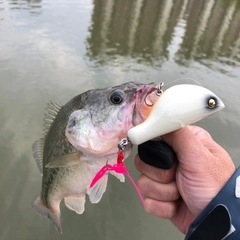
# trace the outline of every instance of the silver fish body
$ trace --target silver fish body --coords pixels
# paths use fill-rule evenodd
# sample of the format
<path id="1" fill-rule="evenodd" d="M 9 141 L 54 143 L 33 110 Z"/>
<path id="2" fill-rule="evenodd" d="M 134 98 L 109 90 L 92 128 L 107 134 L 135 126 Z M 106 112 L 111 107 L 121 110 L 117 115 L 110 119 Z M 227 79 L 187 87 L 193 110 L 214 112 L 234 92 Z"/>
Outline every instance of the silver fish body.
<path id="1" fill-rule="evenodd" d="M 108 174 L 105 174 L 103 178 L 90 190 L 89 186 L 92 180 L 101 167 L 107 163 L 115 164 L 118 150 L 117 145 L 122 138 L 127 137 L 127 133 L 129 129 L 145 120 L 145 116 L 141 112 L 141 108 L 144 103 L 147 96 L 152 94 L 156 88 L 156 83 L 146 84 L 130 82 L 110 88 L 90 90 L 75 97 L 63 106 L 52 103 L 48 105 L 48 112 L 45 116 L 45 137 L 40 139 L 33 144 L 33 154 L 42 176 L 42 190 L 40 195 L 35 200 L 32 205 L 33 209 L 41 215 L 50 219 L 55 226 L 58 232 L 62 233 L 62 229 L 60 217 L 60 203 L 63 198 L 66 206 L 80 215 L 84 211 L 85 197 L 87 193 L 91 202 L 95 203 L 99 202 L 107 186 Z M 124 181 L 124 175 L 110 172 L 122 181 Z M 126 157 L 131 153 L 131 145 L 126 150 Z"/>

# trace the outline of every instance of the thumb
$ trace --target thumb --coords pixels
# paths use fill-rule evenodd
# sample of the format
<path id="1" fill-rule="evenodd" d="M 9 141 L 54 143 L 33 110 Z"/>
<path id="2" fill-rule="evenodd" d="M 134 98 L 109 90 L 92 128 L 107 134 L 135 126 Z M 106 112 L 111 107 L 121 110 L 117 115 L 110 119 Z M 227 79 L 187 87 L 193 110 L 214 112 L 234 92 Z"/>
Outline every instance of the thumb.
<path id="1" fill-rule="evenodd" d="M 214 141 L 208 132 L 203 129 L 199 127 L 193 126 L 188 126 L 174 132 L 164 135 L 163 138 L 166 143 L 170 145 L 175 152 L 178 160 L 183 169 L 189 172 L 194 173 L 203 174 L 203 177 L 207 175 L 213 179 L 217 179 L 224 183 L 228 180 L 235 170 L 235 167 L 231 158 L 225 150 Z"/>
<path id="2" fill-rule="evenodd" d="M 169 145 L 170 145 L 176 154 L 179 162 L 182 164 L 187 164 L 195 162 L 195 164 L 199 161 L 204 158 L 208 158 L 210 156 L 202 156 L 205 155 L 209 155 L 210 151 L 206 149 L 205 145 L 209 142 L 213 141 L 209 133 L 204 130 L 201 128 L 194 126 L 188 126 L 178 130 L 162 136 L 163 140 Z M 205 144 L 202 143 L 205 142 Z"/>

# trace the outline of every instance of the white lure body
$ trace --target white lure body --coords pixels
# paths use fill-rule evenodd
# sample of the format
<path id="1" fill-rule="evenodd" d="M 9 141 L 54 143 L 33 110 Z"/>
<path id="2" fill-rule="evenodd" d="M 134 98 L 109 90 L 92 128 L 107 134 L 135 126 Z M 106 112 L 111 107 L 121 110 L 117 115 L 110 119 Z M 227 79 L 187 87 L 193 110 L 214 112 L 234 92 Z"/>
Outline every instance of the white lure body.
<path id="1" fill-rule="evenodd" d="M 139 125 L 132 128 L 128 131 L 128 137 L 133 144 L 138 145 L 149 140 L 163 135 L 183 127 L 190 124 L 194 123 L 212 114 L 221 110 L 225 107 L 223 103 L 214 93 L 207 89 L 203 87 L 195 85 L 185 84 L 180 85 L 176 85 L 164 91 L 157 101 L 154 105 L 148 117 L 144 122 Z"/>

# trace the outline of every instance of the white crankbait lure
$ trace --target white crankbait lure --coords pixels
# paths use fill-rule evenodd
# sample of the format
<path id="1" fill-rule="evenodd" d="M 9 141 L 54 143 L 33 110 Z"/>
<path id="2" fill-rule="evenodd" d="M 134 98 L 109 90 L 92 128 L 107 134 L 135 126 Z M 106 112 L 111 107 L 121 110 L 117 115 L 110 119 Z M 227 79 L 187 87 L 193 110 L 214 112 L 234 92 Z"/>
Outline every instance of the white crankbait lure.
<path id="1" fill-rule="evenodd" d="M 142 123 L 132 128 L 128 132 L 128 137 L 132 144 L 138 145 L 149 140 L 163 135 L 198 121 L 223 109 L 225 106 L 221 100 L 211 91 L 203 87 L 195 85 L 185 84 L 180 85 L 176 85 L 162 92 L 161 88 L 163 84 L 160 84 L 160 89 L 157 93 L 161 93 L 159 98 L 154 105 L 147 119 Z"/>

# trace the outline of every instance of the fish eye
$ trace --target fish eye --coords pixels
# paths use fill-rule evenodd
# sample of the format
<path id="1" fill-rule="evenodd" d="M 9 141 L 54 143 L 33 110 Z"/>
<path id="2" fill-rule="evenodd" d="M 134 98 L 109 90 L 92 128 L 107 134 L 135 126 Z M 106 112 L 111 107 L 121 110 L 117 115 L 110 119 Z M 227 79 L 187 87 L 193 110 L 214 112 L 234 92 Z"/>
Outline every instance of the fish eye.
<path id="1" fill-rule="evenodd" d="M 124 98 L 124 93 L 120 91 L 117 91 L 113 92 L 110 96 L 110 101 L 114 104 L 118 104 L 122 103 L 122 102 Z"/>
<path id="2" fill-rule="evenodd" d="M 213 108 L 216 107 L 217 101 L 215 98 L 211 97 L 208 99 L 208 106 L 209 108 Z"/>

